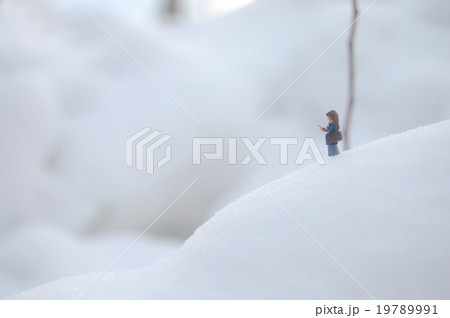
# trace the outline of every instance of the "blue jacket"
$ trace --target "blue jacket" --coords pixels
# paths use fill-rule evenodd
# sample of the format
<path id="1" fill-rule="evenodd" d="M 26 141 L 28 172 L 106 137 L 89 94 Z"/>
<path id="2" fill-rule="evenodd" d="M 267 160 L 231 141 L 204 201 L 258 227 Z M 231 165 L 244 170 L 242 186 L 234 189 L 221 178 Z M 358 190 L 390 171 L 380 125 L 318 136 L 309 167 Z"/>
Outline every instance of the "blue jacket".
<path id="1" fill-rule="evenodd" d="M 336 127 L 335 123 L 332 122 L 332 123 L 327 126 L 326 131 L 328 133 L 332 133 L 335 129 L 335 125 Z M 339 130 L 339 124 L 337 124 L 337 130 Z M 332 144 L 337 144 L 337 142 L 333 143 L 329 143 L 331 144 L 334 145 Z"/>
<path id="2" fill-rule="evenodd" d="M 334 131 L 335 127 L 335 123 L 332 122 L 332 123 L 328 125 L 326 129 L 327 133 L 332 133 Z M 337 124 L 337 128 L 339 131 L 339 124 Z"/>

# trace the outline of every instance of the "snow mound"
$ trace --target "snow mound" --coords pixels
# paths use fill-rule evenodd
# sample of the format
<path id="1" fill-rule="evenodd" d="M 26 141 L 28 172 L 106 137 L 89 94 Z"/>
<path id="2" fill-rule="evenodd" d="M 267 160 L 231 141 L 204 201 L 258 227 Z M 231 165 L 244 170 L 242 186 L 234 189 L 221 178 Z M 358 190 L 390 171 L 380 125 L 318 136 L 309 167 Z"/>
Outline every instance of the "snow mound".
<path id="1" fill-rule="evenodd" d="M 48 223 L 36 223 L 14 229 L 0 239 L 0 292 L 0 298 L 32 288 L 63 277 L 101 271 L 108 267 L 117 256 L 118 251 L 125 250 L 136 237 L 135 233 L 118 233 L 114 232 L 98 234 L 89 236 L 63 230 L 59 227 Z M 126 270 L 149 266 L 165 258 L 176 250 L 182 243 L 173 239 L 151 236 L 143 236 L 127 253 L 127 257 L 122 258 L 113 266 L 111 270 Z"/>
<path id="2" fill-rule="evenodd" d="M 265 186 L 255 190 L 224 208 L 192 235 L 179 250 L 163 261 L 147 268 L 130 271 L 108 272 L 84 294 L 82 298 L 103 299 L 256 299 L 364 299 L 373 297 L 377 299 L 446 299 L 450 298 L 449 211 L 450 207 L 448 161 L 450 154 L 450 120 L 392 136 L 356 148 L 330 160 L 327 165 L 309 165 Z M 13 296 L 17 299 L 76 299 L 99 274 L 93 274 L 62 279 Z"/>

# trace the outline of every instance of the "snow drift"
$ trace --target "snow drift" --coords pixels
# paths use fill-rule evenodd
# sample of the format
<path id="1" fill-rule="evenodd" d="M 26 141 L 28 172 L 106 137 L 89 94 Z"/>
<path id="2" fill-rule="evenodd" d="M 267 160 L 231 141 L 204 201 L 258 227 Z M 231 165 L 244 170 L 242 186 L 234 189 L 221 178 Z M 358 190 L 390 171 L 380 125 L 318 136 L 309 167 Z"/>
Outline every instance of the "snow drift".
<path id="1" fill-rule="evenodd" d="M 111 264 L 112 260 L 117 258 L 117 251 L 124 250 L 137 236 L 133 233 L 105 233 L 87 236 L 63 230 L 53 224 L 39 223 L 21 227 L 12 231 L 0 240 L 0 298 L 32 288 L 66 276 L 72 276 L 92 272 L 102 271 Z M 151 236 L 146 235 L 138 240 L 129 251 L 127 257 L 119 260 L 111 269 L 116 270 L 127 270 L 150 265 L 165 258 L 176 250 L 182 243 L 174 239 Z"/>
<path id="2" fill-rule="evenodd" d="M 84 294 L 82 298 L 159 299 L 255 299 L 363 299 L 373 297 L 379 299 L 441 299 L 450 297 L 449 212 L 450 198 L 448 191 L 450 176 L 447 170 L 450 153 L 450 120 L 392 136 L 356 148 L 330 160 L 326 166 L 309 165 L 261 188 L 255 182 L 255 190 L 224 208 L 192 235 L 179 250 L 163 261 L 151 267 L 130 271 L 108 272 Z M 99 275 L 91 274 L 82 276 L 65 278 L 13 296 L 17 299 L 77 298 Z"/>

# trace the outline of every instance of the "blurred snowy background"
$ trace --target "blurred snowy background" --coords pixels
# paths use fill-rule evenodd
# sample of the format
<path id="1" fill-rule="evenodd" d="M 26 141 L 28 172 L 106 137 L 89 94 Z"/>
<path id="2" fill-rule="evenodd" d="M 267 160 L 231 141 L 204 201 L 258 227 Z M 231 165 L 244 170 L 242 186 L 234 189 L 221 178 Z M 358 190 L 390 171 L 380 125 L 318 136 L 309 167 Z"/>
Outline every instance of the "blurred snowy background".
<path id="1" fill-rule="evenodd" d="M 344 119 L 347 87 L 347 34 L 328 50 L 318 62 L 253 125 L 254 119 L 349 25 L 351 9 L 349 0 L 264 0 L 248 1 L 213 0 L 183 1 L 153 0 L 117 1 L 95 0 L 80 2 L 189 111 L 201 124 L 195 123 L 73 0 L 0 0 L 0 147 L 0 298 L 61 277 L 104 270 L 198 175 L 198 181 L 112 269 L 126 269 L 147 266 L 171 254 L 199 226 L 225 205 L 256 187 L 251 175 L 266 183 L 298 168 L 292 164 L 280 166 L 275 151 L 267 151 L 268 165 L 227 166 L 225 161 L 207 162 L 199 166 L 192 166 L 191 140 L 193 136 L 258 137 L 315 137 L 325 155 L 324 137 L 315 125 L 326 123 L 325 112 L 336 108 Z M 395 133 L 450 118 L 450 2 L 443 0 L 379 0 L 359 22 L 356 44 L 357 90 L 352 132 L 352 147 Z M 125 139 L 147 126 L 172 135 L 173 160 L 152 176 L 125 166 Z M 360 1 L 362 11 L 372 2 Z"/>

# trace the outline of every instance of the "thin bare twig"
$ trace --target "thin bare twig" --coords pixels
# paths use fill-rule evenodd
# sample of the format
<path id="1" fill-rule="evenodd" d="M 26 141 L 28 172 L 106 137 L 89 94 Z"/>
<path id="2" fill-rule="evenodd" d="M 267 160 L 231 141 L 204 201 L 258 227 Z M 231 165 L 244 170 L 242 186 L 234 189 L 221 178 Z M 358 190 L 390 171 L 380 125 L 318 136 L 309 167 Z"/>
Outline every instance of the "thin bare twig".
<path id="1" fill-rule="evenodd" d="M 349 149 L 351 145 L 350 140 L 350 132 L 351 122 L 353 111 L 355 99 L 355 72 L 354 49 L 354 44 L 357 25 L 358 14 L 359 14 L 358 8 L 358 4 L 357 0 L 352 0 L 353 15 L 352 20 L 355 23 L 352 23 L 348 45 L 348 51 L 349 81 L 348 102 L 345 123 L 345 127 L 343 131 L 345 136 L 344 141 L 344 146 L 345 150 Z"/>

